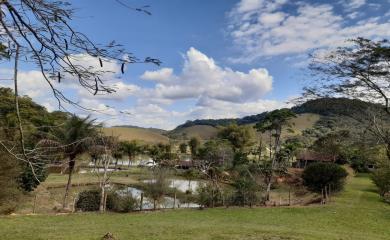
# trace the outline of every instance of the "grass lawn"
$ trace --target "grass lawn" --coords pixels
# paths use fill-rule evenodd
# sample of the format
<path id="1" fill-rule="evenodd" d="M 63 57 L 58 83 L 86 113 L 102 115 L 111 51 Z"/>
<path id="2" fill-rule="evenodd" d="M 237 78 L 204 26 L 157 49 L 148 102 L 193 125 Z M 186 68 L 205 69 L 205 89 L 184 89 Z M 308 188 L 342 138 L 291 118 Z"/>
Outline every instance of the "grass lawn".
<path id="1" fill-rule="evenodd" d="M 0 233 L 1 239 L 22 239 L 26 240 L 61 239 L 77 240 L 100 239 L 106 232 L 111 232 L 120 240 L 135 239 L 221 239 L 276 240 L 281 239 L 344 240 L 348 239 L 359 240 L 390 240 L 390 205 L 381 202 L 372 184 L 367 176 L 358 176 L 350 179 L 345 191 L 335 198 L 333 203 L 325 206 L 320 206 L 285 208 L 260 208 L 252 209 L 242 208 L 199 210 L 181 210 L 158 212 L 123 214 L 99 214 L 95 213 L 87 214 L 20 216 L 9 216 L 0 218 Z"/>

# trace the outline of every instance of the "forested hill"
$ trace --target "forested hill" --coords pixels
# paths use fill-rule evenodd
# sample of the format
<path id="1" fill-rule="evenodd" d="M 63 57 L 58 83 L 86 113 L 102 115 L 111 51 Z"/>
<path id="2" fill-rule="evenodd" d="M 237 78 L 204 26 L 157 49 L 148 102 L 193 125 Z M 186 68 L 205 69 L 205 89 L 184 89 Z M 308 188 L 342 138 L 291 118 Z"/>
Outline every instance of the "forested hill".
<path id="1" fill-rule="evenodd" d="M 370 103 L 359 100 L 355 100 L 344 98 L 320 98 L 322 99 L 311 100 L 304 103 L 298 106 L 292 107 L 291 110 L 297 114 L 310 113 L 318 114 L 324 116 L 338 115 L 343 116 L 352 116 L 357 114 L 361 114 L 362 110 L 368 107 L 379 108 L 382 106 Z M 268 112 L 264 112 L 256 115 L 247 116 L 242 118 L 230 119 L 200 119 L 192 121 L 188 121 L 184 124 L 180 125 L 175 129 L 185 128 L 197 125 L 207 125 L 216 127 L 217 126 L 224 126 L 235 123 L 239 125 L 249 124 L 258 122 L 262 120 Z"/>

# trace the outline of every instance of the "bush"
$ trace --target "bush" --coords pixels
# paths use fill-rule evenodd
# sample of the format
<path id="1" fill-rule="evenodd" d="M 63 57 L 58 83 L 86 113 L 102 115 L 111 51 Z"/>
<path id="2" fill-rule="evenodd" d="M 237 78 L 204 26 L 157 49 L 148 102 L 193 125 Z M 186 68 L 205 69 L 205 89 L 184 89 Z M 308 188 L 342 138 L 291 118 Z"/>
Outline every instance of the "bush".
<path id="1" fill-rule="evenodd" d="M 99 209 L 101 195 L 101 191 L 99 190 L 87 190 L 80 193 L 79 194 L 78 199 L 75 206 L 77 210 L 86 211 L 98 211 Z"/>
<path id="2" fill-rule="evenodd" d="M 233 196 L 232 203 L 234 205 L 244 206 L 247 205 L 251 206 L 261 202 L 260 189 L 258 185 L 254 180 L 249 177 L 239 177 L 233 184 L 235 191 Z"/>
<path id="3" fill-rule="evenodd" d="M 333 163 L 315 163 L 308 166 L 304 171 L 302 176 L 305 186 L 310 190 L 316 192 L 321 192 L 325 186 L 331 186 L 332 191 L 338 191 L 342 189 L 344 185 L 346 178 L 348 174 L 345 169 L 338 165 Z"/>
<path id="4" fill-rule="evenodd" d="M 23 194 L 21 190 L 19 189 L 18 176 L 21 169 L 17 160 L 12 158 L 12 157 L 4 152 L 5 151 L 0 150 L 0 214 L 9 214 L 15 211 L 18 204 L 19 199 L 21 198 Z"/>
<path id="5" fill-rule="evenodd" d="M 197 202 L 198 204 L 203 207 L 213 207 L 222 206 L 223 204 L 222 198 L 222 194 L 220 190 L 211 184 L 207 184 L 203 184 L 198 187 L 197 192 L 197 197 L 198 195 Z"/>
<path id="6" fill-rule="evenodd" d="M 27 164 L 23 167 L 23 171 L 19 177 L 19 179 L 20 187 L 24 190 L 28 192 L 30 192 L 34 190 L 40 183 L 41 182 L 45 181 L 48 175 L 48 173 L 46 169 L 46 166 L 44 162 L 36 162 L 34 166 L 34 174 L 32 171 L 31 166 Z"/>
<path id="7" fill-rule="evenodd" d="M 128 212 L 132 211 L 137 208 L 138 203 L 137 200 L 130 195 L 122 196 L 115 192 L 109 192 L 107 195 L 106 205 L 106 209 L 110 211 L 117 212 Z M 98 211 L 99 209 L 101 197 L 101 190 L 87 190 L 80 193 L 78 199 L 76 203 L 76 209 L 83 211 Z"/>
<path id="8" fill-rule="evenodd" d="M 389 199 L 390 191 L 390 167 L 383 167 L 385 168 L 380 168 L 374 171 L 371 177 L 374 183 L 378 188 L 379 192 L 382 197 L 384 197 L 387 195 Z"/>
<path id="9" fill-rule="evenodd" d="M 114 192 L 108 193 L 106 205 L 107 210 L 108 210 L 116 212 L 120 212 L 124 213 L 134 211 L 138 206 L 138 201 L 134 197 L 130 195 L 122 196 Z"/>

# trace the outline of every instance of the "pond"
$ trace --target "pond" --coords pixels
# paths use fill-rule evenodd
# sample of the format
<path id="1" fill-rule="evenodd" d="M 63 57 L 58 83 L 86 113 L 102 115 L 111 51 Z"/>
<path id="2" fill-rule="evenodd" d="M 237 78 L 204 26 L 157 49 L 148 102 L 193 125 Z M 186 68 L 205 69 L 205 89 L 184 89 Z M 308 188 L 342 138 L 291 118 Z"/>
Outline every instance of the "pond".
<path id="1" fill-rule="evenodd" d="M 200 184 L 200 181 L 196 180 L 190 180 L 192 181 L 180 179 L 171 178 L 167 180 L 170 182 L 169 185 L 170 188 L 175 188 L 180 191 L 185 193 L 185 192 L 189 191 L 193 193 L 195 193 Z M 149 180 L 145 180 L 141 181 L 144 183 L 148 183 L 156 181 L 153 179 L 147 179 Z"/>
<path id="2" fill-rule="evenodd" d="M 158 203 L 157 208 L 164 209 L 169 209 L 174 207 L 175 204 L 175 208 L 198 208 L 201 206 L 199 205 L 191 202 L 187 203 L 183 202 L 178 199 L 175 200 L 174 198 L 166 196 L 163 200 Z M 141 201 L 141 195 L 143 192 L 142 190 L 132 187 L 126 187 L 125 189 L 117 190 L 117 193 L 123 196 L 129 195 L 133 197 L 139 201 Z M 153 200 L 146 197 L 144 197 L 143 200 L 142 209 L 147 210 L 153 209 Z"/>

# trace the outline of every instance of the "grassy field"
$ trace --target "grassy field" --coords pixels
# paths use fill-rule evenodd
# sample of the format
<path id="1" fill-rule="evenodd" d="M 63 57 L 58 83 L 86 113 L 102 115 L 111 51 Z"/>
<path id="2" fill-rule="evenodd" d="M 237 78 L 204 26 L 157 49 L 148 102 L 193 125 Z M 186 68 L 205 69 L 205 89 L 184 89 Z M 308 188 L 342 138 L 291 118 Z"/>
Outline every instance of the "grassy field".
<path id="1" fill-rule="evenodd" d="M 325 239 L 336 240 L 382 240 L 390 239 L 390 206 L 381 202 L 372 184 L 367 176 L 358 176 L 350 179 L 345 191 L 335 198 L 333 203 L 325 206 L 270 208 L 258 208 L 254 209 L 242 208 L 199 210 L 181 210 L 158 212 L 123 214 L 101 214 L 97 213 L 62 215 L 12 216 L 0 217 L 0 233 L 1 239 L 22 239 L 26 240 L 59 239 L 85 240 L 100 239 L 106 232 L 112 232 L 119 239 L 243 239 L 256 240 L 300 239 L 313 240 Z"/>

